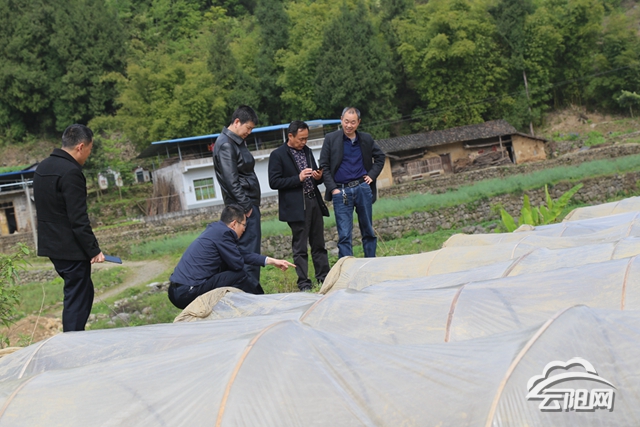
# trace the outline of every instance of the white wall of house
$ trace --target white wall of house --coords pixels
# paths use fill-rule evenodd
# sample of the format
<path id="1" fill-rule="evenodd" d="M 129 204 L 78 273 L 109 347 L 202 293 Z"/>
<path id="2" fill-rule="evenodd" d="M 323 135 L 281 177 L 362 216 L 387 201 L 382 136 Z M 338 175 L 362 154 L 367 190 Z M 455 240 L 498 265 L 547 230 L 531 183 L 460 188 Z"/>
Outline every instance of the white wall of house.
<path id="1" fill-rule="evenodd" d="M 222 204 L 223 200 L 220 185 L 215 176 L 212 156 L 198 159 L 184 160 L 159 169 L 154 172 L 156 179 L 161 177 L 173 182 L 176 190 L 180 195 L 182 205 L 184 209 L 193 209 Z M 268 174 L 268 164 L 269 156 L 273 149 L 252 152 L 256 161 L 255 168 L 256 175 L 260 183 L 262 197 L 277 195 L 277 190 L 272 190 L 269 185 Z M 197 193 L 194 185 L 194 181 L 209 179 L 213 179 L 215 193 L 213 197 L 197 201 Z M 323 139 L 317 139 L 308 141 L 308 146 L 311 150 L 318 164 L 323 141 Z"/>

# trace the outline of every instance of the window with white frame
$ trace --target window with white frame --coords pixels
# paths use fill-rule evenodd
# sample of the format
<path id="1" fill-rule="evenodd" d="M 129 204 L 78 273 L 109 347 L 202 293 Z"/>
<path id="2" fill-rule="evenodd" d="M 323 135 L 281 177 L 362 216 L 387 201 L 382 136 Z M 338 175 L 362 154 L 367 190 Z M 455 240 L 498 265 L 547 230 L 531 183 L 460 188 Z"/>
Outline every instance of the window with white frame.
<path id="1" fill-rule="evenodd" d="M 216 197 L 215 192 L 215 188 L 213 178 L 206 178 L 202 179 L 194 180 L 193 183 L 196 199 L 197 200 L 204 200 L 211 199 Z"/>

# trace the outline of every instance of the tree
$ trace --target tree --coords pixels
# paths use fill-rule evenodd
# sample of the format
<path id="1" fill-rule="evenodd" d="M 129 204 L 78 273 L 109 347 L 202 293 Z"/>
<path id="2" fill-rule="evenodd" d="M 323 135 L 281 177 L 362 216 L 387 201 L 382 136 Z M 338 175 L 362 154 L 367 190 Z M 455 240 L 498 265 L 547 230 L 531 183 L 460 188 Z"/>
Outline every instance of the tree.
<path id="1" fill-rule="evenodd" d="M 534 11 L 532 0 L 502 0 L 494 7 L 488 10 L 495 18 L 497 32 L 503 42 L 508 58 L 509 69 L 522 74 L 522 81 L 524 86 L 529 117 L 529 127 L 531 135 L 534 135 L 532 116 L 531 102 L 528 85 L 524 58 L 526 42 L 525 35 L 525 21 L 527 16 Z M 513 85 L 514 89 L 520 85 Z"/>
<path id="2" fill-rule="evenodd" d="M 319 115 L 315 97 L 316 81 L 316 69 L 321 53 L 321 46 L 324 32 L 330 20 L 337 12 L 335 3 L 330 0 L 322 0 L 313 2 L 301 2 L 289 3 L 287 11 L 291 25 L 289 31 L 289 44 L 287 49 L 279 52 L 275 59 L 278 65 L 282 71 L 278 77 L 277 82 L 282 91 L 280 97 L 283 119 L 288 120 L 300 119 L 304 120 L 318 118 Z"/>
<path id="3" fill-rule="evenodd" d="M 418 6 L 396 22 L 401 43 L 398 49 L 407 72 L 422 102 L 422 106 L 414 110 L 414 117 L 418 117 L 422 129 L 439 129 L 482 122 L 493 101 L 501 92 L 507 75 L 496 41 L 495 26 L 481 4 L 464 0 L 433 0 L 426 4 Z"/>
<path id="4" fill-rule="evenodd" d="M 354 106 L 360 109 L 364 117 L 363 128 L 378 137 L 388 135 L 388 121 L 397 117 L 397 110 L 393 102 L 395 87 L 389 61 L 391 56 L 387 46 L 375 30 L 370 17 L 362 1 L 358 1 L 354 9 L 349 9 L 345 2 L 340 12 L 328 25 L 324 33 L 316 70 L 315 87 L 315 102 L 318 107 L 318 113 L 327 117 L 337 117 L 345 106 Z"/>
<path id="5" fill-rule="evenodd" d="M 0 123 L 5 135 L 14 138 L 21 137 L 26 131 L 37 132 L 61 131 L 72 122 L 85 123 L 94 116 L 114 111 L 115 85 L 111 82 L 102 79 L 104 75 L 112 71 L 120 72 L 124 70 L 125 41 L 126 36 L 113 10 L 106 7 L 101 0 L 47 0 L 40 2 L 26 2 L 11 0 L 0 0 L 0 49 L 3 53 L 3 60 L 0 64 Z"/>
<path id="6" fill-rule="evenodd" d="M 594 71 L 592 67 L 595 51 L 602 29 L 604 10 L 601 0 L 543 0 L 540 7 L 544 8 L 547 22 L 561 36 L 561 41 L 555 53 L 554 63 L 551 69 L 551 82 L 555 82 L 554 95 L 554 102 L 556 106 L 563 105 L 568 103 L 580 105 L 583 103 L 588 76 Z"/>
<path id="7" fill-rule="evenodd" d="M 227 106 L 222 90 L 217 85 L 213 75 L 208 71 L 205 60 L 186 57 L 179 57 L 160 52 L 155 52 L 146 56 L 143 64 L 131 63 L 128 68 L 126 77 L 118 77 L 121 94 L 118 100 L 121 106 L 116 116 L 111 118 L 100 117 L 90 124 L 97 129 L 123 130 L 140 151 L 153 141 L 210 133 L 221 128 L 228 118 L 226 114 Z"/>
<path id="8" fill-rule="evenodd" d="M 597 105 L 601 108 L 615 110 L 619 106 L 623 108 L 632 106 L 627 104 L 622 105 L 617 100 L 623 91 L 640 91 L 640 40 L 636 33 L 633 20 L 621 12 L 613 11 L 605 20 L 604 29 L 599 38 L 599 42 L 593 60 L 593 71 L 597 74 L 588 80 L 586 88 L 586 97 L 588 102 L 593 105 Z"/>
<path id="9" fill-rule="evenodd" d="M 289 24 L 288 17 L 284 9 L 282 0 L 258 0 L 255 12 L 255 17 L 259 27 L 260 40 L 258 54 L 256 58 L 256 70 L 259 81 L 259 90 L 260 102 L 256 107 L 261 114 L 261 121 L 267 123 L 278 124 L 282 118 L 280 104 L 281 89 L 277 84 L 277 78 L 281 70 L 276 63 L 275 58 L 279 51 L 285 49 L 288 43 L 288 28 Z"/>
<path id="10" fill-rule="evenodd" d="M 234 110 L 240 105 L 250 105 L 259 111 L 260 97 L 260 80 L 256 71 L 256 57 L 258 53 L 258 43 L 259 37 L 255 29 L 255 23 L 252 17 L 246 16 L 239 19 L 226 17 L 223 9 L 213 8 L 208 14 L 210 22 L 210 34 L 207 39 L 207 65 L 216 82 L 222 90 L 218 93 L 226 100 L 226 121 L 230 118 Z M 260 122 L 264 124 L 264 117 L 259 114 Z"/>
<path id="11" fill-rule="evenodd" d="M 620 106 L 629 108 L 630 115 L 633 119 L 633 113 L 632 106 L 640 106 L 640 95 L 636 94 L 636 92 L 631 92 L 624 90 L 622 90 L 620 95 L 616 99 Z"/>

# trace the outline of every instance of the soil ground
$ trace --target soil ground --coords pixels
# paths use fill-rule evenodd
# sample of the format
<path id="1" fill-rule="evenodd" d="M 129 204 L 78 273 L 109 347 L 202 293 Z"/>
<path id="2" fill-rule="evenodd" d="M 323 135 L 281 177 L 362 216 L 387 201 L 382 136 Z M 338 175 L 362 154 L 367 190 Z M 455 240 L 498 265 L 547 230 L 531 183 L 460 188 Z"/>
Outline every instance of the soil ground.
<path id="1" fill-rule="evenodd" d="M 9 338 L 11 345 L 25 346 L 31 343 L 46 339 L 62 332 L 61 310 L 54 313 L 41 315 L 42 316 L 31 315 L 24 318 L 7 328 L 1 328 L 0 333 Z M 126 289 L 132 287 L 149 283 L 162 274 L 168 268 L 165 264 L 157 259 L 150 261 L 123 261 L 122 266 L 131 269 L 132 272 L 122 284 L 95 296 L 94 304 L 119 294 Z M 106 263 L 95 266 L 99 269 L 116 267 L 117 264 Z"/>

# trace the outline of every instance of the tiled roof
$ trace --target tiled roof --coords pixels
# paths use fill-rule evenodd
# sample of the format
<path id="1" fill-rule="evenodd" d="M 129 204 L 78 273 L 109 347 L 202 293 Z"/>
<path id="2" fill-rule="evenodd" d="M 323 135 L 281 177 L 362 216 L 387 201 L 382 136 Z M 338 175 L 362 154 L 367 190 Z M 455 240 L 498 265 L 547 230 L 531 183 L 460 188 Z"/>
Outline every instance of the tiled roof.
<path id="1" fill-rule="evenodd" d="M 414 149 L 447 144 L 457 142 L 461 142 L 515 134 L 519 132 L 505 120 L 494 120 L 475 125 L 471 125 L 418 134 L 409 135 L 386 139 L 378 140 L 376 142 L 385 153 L 390 153 Z"/>

